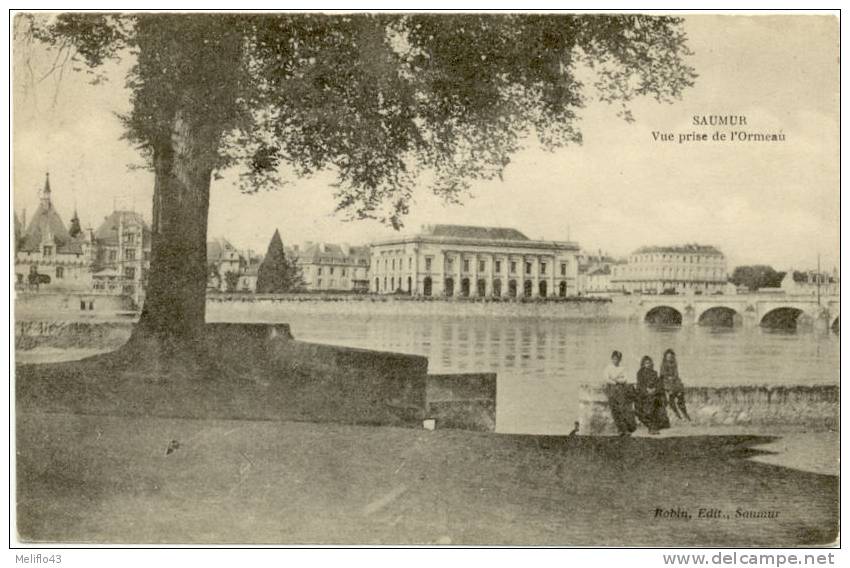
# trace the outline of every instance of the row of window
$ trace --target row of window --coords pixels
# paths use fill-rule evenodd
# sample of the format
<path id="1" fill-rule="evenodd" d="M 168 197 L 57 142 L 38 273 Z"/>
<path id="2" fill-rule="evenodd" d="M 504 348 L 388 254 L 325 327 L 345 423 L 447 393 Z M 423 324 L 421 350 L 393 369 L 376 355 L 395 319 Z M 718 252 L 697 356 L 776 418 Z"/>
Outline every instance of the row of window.
<path id="1" fill-rule="evenodd" d="M 343 259 L 328 257 L 320 257 L 319 262 L 326 264 L 334 263 L 339 264 L 344 264 L 351 265 L 349 264 L 367 265 L 368 263 L 365 258 L 349 259 Z"/>
<path id="2" fill-rule="evenodd" d="M 134 279 L 136 274 L 135 267 L 124 267 L 124 277 L 130 279 Z M 64 279 L 65 275 L 64 266 L 56 266 L 54 273 L 56 279 Z M 37 266 L 33 265 L 32 269 L 37 272 L 38 268 Z M 142 271 L 143 277 L 146 276 L 146 271 L 144 270 Z"/>
<path id="3" fill-rule="evenodd" d="M 509 280 L 507 284 L 507 290 L 503 290 L 503 282 L 497 278 L 491 282 L 491 289 L 487 291 L 487 280 L 479 279 L 475 284 L 475 291 L 479 297 L 489 296 L 494 297 L 500 297 L 505 293 L 510 297 L 518 297 L 519 285 L 516 280 Z M 379 277 L 374 279 L 374 292 L 399 292 L 413 294 L 413 285 L 412 280 L 409 276 L 406 281 L 406 288 L 403 288 L 404 282 L 402 278 L 384 277 L 382 281 Z M 468 297 L 472 295 L 472 282 L 467 278 L 461 279 L 459 290 L 455 291 L 455 281 L 451 278 L 445 278 L 442 295 L 449 297 L 455 296 Z M 527 280 L 522 283 L 522 294 L 526 297 L 532 297 L 536 287 L 532 281 Z M 433 280 L 427 276 L 423 281 L 422 295 L 431 296 L 433 292 Z M 537 282 L 537 294 L 541 297 L 547 297 L 549 293 L 548 281 Z M 566 297 L 568 292 L 568 286 L 566 282 L 560 282 L 557 288 L 558 297 Z"/>
<path id="4" fill-rule="evenodd" d="M 702 275 L 720 277 L 722 272 L 720 269 L 705 267 L 688 268 L 688 269 L 673 267 L 631 267 L 631 273 L 646 274 L 677 275 Z"/>
<path id="5" fill-rule="evenodd" d="M 708 256 L 700 256 L 665 254 L 647 254 L 643 255 L 635 255 L 631 257 L 631 262 L 649 262 L 668 261 L 686 263 L 717 263 L 723 261 L 723 256 L 718 255 Z"/>
<path id="6" fill-rule="evenodd" d="M 349 281 L 344 278 L 339 280 L 339 286 L 343 289 L 348 289 Z M 336 279 L 331 279 L 326 281 L 330 289 L 336 288 L 337 284 Z M 318 278 L 316 282 L 316 288 L 322 288 L 323 282 L 322 278 Z"/>
<path id="7" fill-rule="evenodd" d="M 335 273 L 335 267 L 331 266 L 332 267 L 327 267 L 328 269 L 327 275 L 334 275 Z M 317 275 L 319 276 L 323 275 L 323 266 L 322 268 L 321 266 L 317 268 Z M 345 268 L 341 268 L 341 276 L 345 277 L 346 275 L 347 277 L 347 269 Z"/>
<path id="8" fill-rule="evenodd" d="M 396 259 L 383 259 L 384 269 L 396 270 Z M 425 271 L 430 272 L 433 268 L 433 257 L 425 256 Z M 528 275 L 532 275 L 534 263 L 527 260 L 524 264 L 524 272 Z M 446 259 L 446 271 L 450 272 L 454 270 L 454 258 L 450 257 Z M 478 260 L 478 271 L 483 273 L 487 271 L 487 260 Z M 494 260 L 494 273 L 498 274 L 502 273 L 502 260 Z M 548 270 L 548 263 L 544 261 L 539 263 L 540 275 L 546 275 Z M 517 261 L 509 261 L 509 274 L 517 274 Z M 471 267 L 471 259 L 463 259 L 462 270 L 468 273 Z M 565 277 L 567 274 L 568 263 L 563 261 L 560 265 L 560 274 Z M 412 270 L 412 258 L 408 258 L 408 268 Z M 398 264 L 398 269 L 402 269 L 402 263 L 400 258 Z"/>
<path id="9" fill-rule="evenodd" d="M 125 248 L 123 258 L 131 261 L 137 259 L 137 248 Z M 118 257 L 118 249 L 108 249 L 106 252 L 107 260 L 111 262 L 117 261 Z M 45 257 L 49 257 L 53 256 L 55 249 L 53 245 L 43 245 L 42 250 L 42 255 Z M 148 261 L 149 258 L 149 251 L 143 251 L 143 258 Z M 102 253 L 98 256 L 103 257 Z"/>

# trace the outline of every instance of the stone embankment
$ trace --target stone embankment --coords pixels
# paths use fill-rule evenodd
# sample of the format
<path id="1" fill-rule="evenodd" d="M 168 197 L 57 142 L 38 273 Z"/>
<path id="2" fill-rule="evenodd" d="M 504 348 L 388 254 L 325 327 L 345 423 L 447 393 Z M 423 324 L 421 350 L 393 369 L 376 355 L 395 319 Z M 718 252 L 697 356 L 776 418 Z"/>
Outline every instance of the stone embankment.
<path id="1" fill-rule="evenodd" d="M 821 431 L 838 429 L 839 420 L 839 385 L 796 385 L 792 386 L 744 386 L 686 387 L 685 394 L 687 409 L 693 421 L 681 423 L 690 426 L 731 426 L 793 428 Z M 609 407 L 607 397 L 601 385 L 582 385 L 579 392 L 579 433 L 586 435 L 617 435 Z"/>
<path id="2" fill-rule="evenodd" d="M 28 350 L 44 347 L 63 349 L 83 348 L 108 350 L 117 348 L 128 340 L 132 329 L 132 322 L 100 322 L 41 320 L 24 321 L 15 320 L 15 350 Z"/>
<path id="3" fill-rule="evenodd" d="M 510 299 L 488 298 L 430 298 L 426 297 L 359 295 L 323 295 L 311 294 L 289 295 L 227 294 L 207 294 L 207 321 L 245 321 L 268 322 L 279 321 L 288 314 L 308 315 L 437 316 L 527 317 L 587 320 L 602 320 L 621 317 L 608 299 L 596 298 L 532 298 Z"/>

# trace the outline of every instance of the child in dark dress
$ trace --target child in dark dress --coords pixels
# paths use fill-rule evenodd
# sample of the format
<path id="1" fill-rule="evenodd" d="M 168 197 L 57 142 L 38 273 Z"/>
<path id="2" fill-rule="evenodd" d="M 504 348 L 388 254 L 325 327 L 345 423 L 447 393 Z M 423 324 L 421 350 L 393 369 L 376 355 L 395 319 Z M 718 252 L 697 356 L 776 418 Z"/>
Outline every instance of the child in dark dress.
<path id="1" fill-rule="evenodd" d="M 658 374 L 654 369 L 651 357 L 645 355 L 641 361 L 641 367 L 637 374 L 637 401 L 636 408 L 639 419 L 649 430 L 649 434 L 656 435 L 662 429 L 670 428 L 670 424 L 666 409 L 666 397 L 663 383 Z"/>
<path id="2" fill-rule="evenodd" d="M 672 349 L 667 349 L 664 354 L 660 371 L 660 375 L 667 397 L 667 404 L 673 411 L 676 416 L 680 419 L 684 418 L 690 421 L 685 402 L 684 389 L 683 383 L 679 375 L 677 361 L 675 353 Z"/>

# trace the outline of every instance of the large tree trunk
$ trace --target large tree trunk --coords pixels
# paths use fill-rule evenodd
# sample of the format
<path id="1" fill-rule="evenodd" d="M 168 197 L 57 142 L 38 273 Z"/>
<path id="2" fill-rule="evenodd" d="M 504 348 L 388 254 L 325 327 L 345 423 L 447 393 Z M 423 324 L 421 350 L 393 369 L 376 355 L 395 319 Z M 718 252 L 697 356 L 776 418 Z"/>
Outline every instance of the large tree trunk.
<path id="1" fill-rule="evenodd" d="M 177 112 L 171 138 L 153 149 L 155 180 L 153 210 L 151 263 L 143 311 L 128 347 L 144 348 L 150 357 L 165 358 L 194 358 L 200 354 L 205 316 L 205 299 L 207 275 L 206 247 L 210 184 L 218 138 L 215 126 L 205 125 L 202 121 L 189 119 L 190 114 Z"/>

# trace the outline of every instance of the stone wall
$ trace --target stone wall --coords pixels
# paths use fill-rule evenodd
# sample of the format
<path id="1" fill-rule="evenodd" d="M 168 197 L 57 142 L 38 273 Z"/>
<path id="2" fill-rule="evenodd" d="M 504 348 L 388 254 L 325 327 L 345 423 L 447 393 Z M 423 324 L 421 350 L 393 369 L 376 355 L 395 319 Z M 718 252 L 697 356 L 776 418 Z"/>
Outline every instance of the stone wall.
<path id="1" fill-rule="evenodd" d="M 790 427 L 817 430 L 836 430 L 839 423 L 839 387 L 835 385 L 789 386 L 734 386 L 712 387 L 685 387 L 685 399 L 692 422 L 676 422 L 676 426 L 693 426 Z M 607 399 L 599 385 L 582 385 L 579 391 L 580 435 L 617 435 L 609 409 Z"/>
<path id="2" fill-rule="evenodd" d="M 428 375 L 426 385 L 426 417 L 435 420 L 437 428 L 453 428 L 482 431 L 495 431 L 496 421 L 496 403 L 497 375 L 493 373 L 466 373 L 462 374 L 440 374 Z"/>
<path id="3" fill-rule="evenodd" d="M 556 299 L 503 300 L 486 298 L 413 298 L 406 296 L 344 295 L 335 296 L 314 294 L 270 296 L 246 294 L 207 294 L 207 322 L 280 321 L 290 314 L 323 315 L 454 316 L 513 317 L 517 316 L 588 320 L 604 320 L 609 318 L 611 302 L 605 299 L 578 298 Z"/>
<path id="4" fill-rule="evenodd" d="M 39 347 L 66 348 L 116 348 L 126 342 L 132 330 L 132 322 L 99 322 L 44 320 L 33 320 L 27 321 L 15 320 L 15 350 L 27 350 Z"/>
<path id="5" fill-rule="evenodd" d="M 206 349 L 218 354 L 206 380 L 207 397 L 196 398 L 194 405 L 170 404 L 184 399 L 188 394 L 178 391 L 142 405 L 153 415 L 206 418 L 272 419 L 422 427 L 424 419 L 435 419 L 436 427 L 493 431 L 495 427 L 496 374 L 428 375 L 427 357 L 305 342 L 294 340 L 288 324 L 210 323 L 205 336 Z M 91 347 L 111 343 L 115 349 L 128 339 L 133 328 L 129 322 L 111 323 L 34 321 L 16 323 L 16 349 L 31 349 L 41 346 L 67 347 L 78 346 Z M 38 366 L 28 366 L 32 373 Z"/>
<path id="6" fill-rule="evenodd" d="M 38 292 L 16 291 L 14 305 L 16 321 L 26 320 L 49 319 L 83 320 L 94 318 L 101 319 L 105 317 L 111 318 L 131 308 L 129 300 L 123 296 L 98 293 L 42 291 Z"/>
<path id="7" fill-rule="evenodd" d="M 287 390 L 298 408 L 305 408 L 305 417 L 312 420 L 352 422 L 363 424 L 420 425 L 425 416 L 427 363 L 426 357 L 303 342 L 294 340 L 278 340 L 268 347 L 270 376 L 265 379 L 274 382 L 277 377 L 285 377 Z"/>

